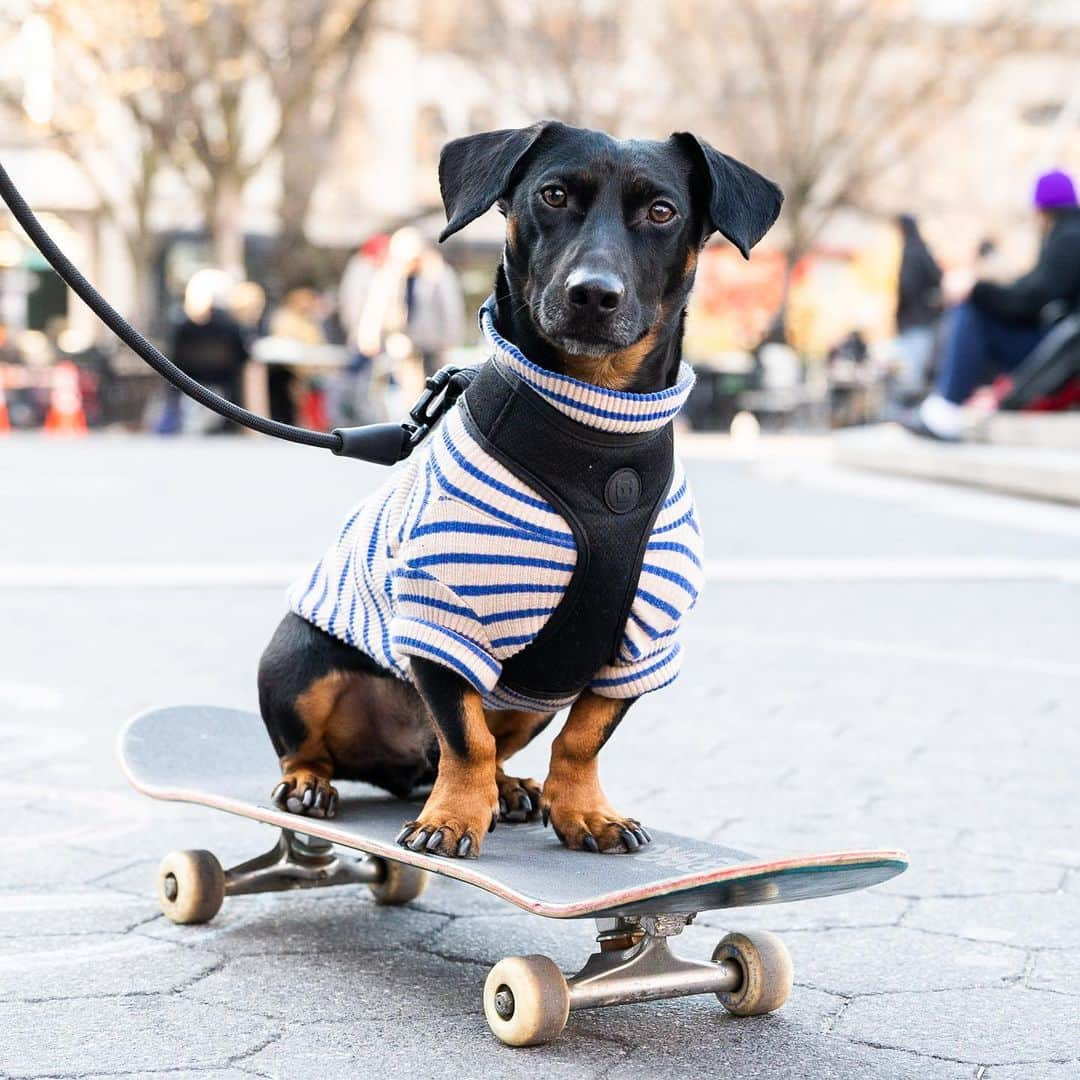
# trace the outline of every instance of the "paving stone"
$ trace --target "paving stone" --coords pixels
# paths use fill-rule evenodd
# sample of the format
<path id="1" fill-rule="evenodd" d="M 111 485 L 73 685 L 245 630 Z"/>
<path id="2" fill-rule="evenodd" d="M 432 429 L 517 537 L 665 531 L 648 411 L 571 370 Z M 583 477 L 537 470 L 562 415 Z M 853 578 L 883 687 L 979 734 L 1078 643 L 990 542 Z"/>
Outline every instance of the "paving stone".
<path id="1" fill-rule="evenodd" d="M 327 1080 L 354 1080 L 365 1076 L 408 1077 L 424 1080 L 457 1074 L 466 1077 L 498 1076 L 507 1080 L 599 1080 L 613 1064 L 626 1055 L 626 1048 L 612 1041 L 566 1036 L 551 1045 L 518 1049 L 503 1046 L 491 1034 L 481 1014 L 448 1018 L 423 998 L 409 1006 L 405 1017 L 393 1023 L 369 1018 L 355 1009 L 353 1023 L 312 1023 L 299 1032 L 287 1031 L 279 1041 L 244 1061 L 244 1067 L 277 1080 L 289 1080 L 300 1075 Z"/>
<path id="2" fill-rule="evenodd" d="M 1058 822 L 1051 826 L 1032 829 L 1027 824 L 1010 830 L 981 830 L 962 840 L 962 846 L 974 851 L 1025 862 L 1037 862 L 1080 869 L 1080 824 L 1061 824 L 1060 819 L 1065 816 L 1062 802 L 1049 803 L 1050 811 L 1058 818 Z M 1077 797 L 1074 790 L 1072 804 L 1075 808 Z"/>
<path id="3" fill-rule="evenodd" d="M 783 1012 L 764 1017 L 747 1019 L 719 1017 L 710 1024 L 698 1024 L 683 1031 L 679 1042 L 668 1031 L 637 1033 L 631 1052 L 605 1075 L 605 1080 L 654 1080 L 658 1078 L 732 1077 L 741 1080 L 947 1080 L 971 1080 L 974 1071 L 969 1066 L 886 1049 L 857 1046 L 829 1036 L 811 1036 L 786 1024 Z"/>
<path id="4" fill-rule="evenodd" d="M 77 889 L 50 892 L 0 890 L 0 937 L 53 934 L 57 935 L 125 931 L 139 925 L 157 914 L 157 905 L 103 889 Z"/>
<path id="5" fill-rule="evenodd" d="M 1035 954 L 1033 968 L 1025 981 L 1028 986 L 1039 989 L 1050 990 L 1065 994 L 1070 994 L 1080 997 L 1080 949 L 1043 950 Z"/>
<path id="6" fill-rule="evenodd" d="M 260 1015 L 301 1022 L 350 1016 L 373 1020 L 400 1020 L 403 1015 L 472 1016 L 480 1007 L 486 965 L 451 962 L 438 956 L 406 950 L 399 951 L 243 957 L 232 960 L 187 991 L 194 1001 L 252 1010 Z"/>
<path id="7" fill-rule="evenodd" d="M 66 889 L 81 886 L 112 868 L 118 868 L 130 861 L 130 856 L 119 855 L 103 859 L 100 854 L 65 846 L 44 845 L 23 851 L 16 849 L 6 854 L 3 874 L 0 878 L 0 896 L 15 889 Z"/>
<path id="8" fill-rule="evenodd" d="M 82 935 L 77 939 L 54 937 L 25 937 L 11 942 L 11 947 L 0 952 L 0 1000 L 33 1000 L 131 994 L 152 994 L 181 989 L 212 970 L 220 962 L 213 954 L 196 952 L 164 943 L 118 935 Z"/>
<path id="9" fill-rule="evenodd" d="M 905 873 L 879 886 L 880 891 L 910 897 L 940 897 L 981 896 L 997 893 L 1039 892 L 1056 891 L 1062 882 L 1062 872 L 1059 866 L 1021 862 L 996 856 L 955 851 L 909 851 L 911 864 Z"/>
<path id="10" fill-rule="evenodd" d="M 332 889 L 263 894 L 227 898 L 219 914 L 209 924 L 177 926 L 163 916 L 139 928 L 139 934 L 163 941 L 196 948 L 209 947 L 233 957 L 245 955 L 331 953 L 349 950 L 386 950 L 398 948 L 419 948 L 433 941 L 449 920 L 447 916 L 425 913 L 405 907 L 381 907 L 374 903 L 366 886 L 344 886 Z"/>
<path id="11" fill-rule="evenodd" d="M 915 991 L 953 987 L 994 986 L 1022 975 L 1026 958 L 1024 950 L 900 928 L 890 927 L 820 932 L 791 932 L 784 939 L 792 955 L 797 979 L 830 992 L 849 996 L 897 991 Z"/>
<path id="12" fill-rule="evenodd" d="M 797 903 L 783 903 L 701 913 L 696 920 L 698 924 L 722 929 L 759 928 L 781 933 L 791 930 L 818 930 L 830 928 L 884 926 L 896 924 L 911 904 L 906 898 L 886 894 L 879 885 L 870 889 Z"/>
<path id="13" fill-rule="evenodd" d="M 4 1067 L 12 1078 L 118 1072 L 140 1075 L 162 1068 L 224 1067 L 267 1044 L 280 1033 L 277 1025 L 260 1017 L 169 996 L 164 998 L 140 997 L 0 1004 L 0 1028 L 4 1049 Z"/>
<path id="14" fill-rule="evenodd" d="M 834 1030 L 839 1035 L 872 1044 L 980 1064 L 1058 1061 L 1074 1057 L 1080 1042 L 1080 1012 L 1073 997 L 1015 987 L 1000 989 L 953 990 L 918 994 L 885 994 L 856 998 L 839 1019 Z"/>
<path id="15" fill-rule="evenodd" d="M 1080 925 L 1080 896 L 1065 893 L 1039 894 L 947 899 L 928 899 L 918 901 L 903 919 L 903 925 L 949 934 L 954 934 L 976 940 L 997 942 L 1029 948 L 1064 948 L 1076 944 Z"/>
<path id="16" fill-rule="evenodd" d="M 981 1080 L 1032 1080 L 1037 1074 L 1038 1080 L 1075 1080 L 1080 1074 L 1080 1055 L 1070 1060 L 1056 1063 L 1044 1061 L 1040 1062 L 1036 1074 L 1031 1065 L 993 1066 L 984 1073 Z"/>
<path id="17" fill-rule="evenodd" d="M 144 1071 L 139 1073 L 139 1080 L 252 1080 L 253 1072 L 234 1068 L 208 1069 L 165 1071 Z M 131 1080 L 131 1073 L 96 1073 L 87 1075 L 80 1075 L 78 1080 Z"/>

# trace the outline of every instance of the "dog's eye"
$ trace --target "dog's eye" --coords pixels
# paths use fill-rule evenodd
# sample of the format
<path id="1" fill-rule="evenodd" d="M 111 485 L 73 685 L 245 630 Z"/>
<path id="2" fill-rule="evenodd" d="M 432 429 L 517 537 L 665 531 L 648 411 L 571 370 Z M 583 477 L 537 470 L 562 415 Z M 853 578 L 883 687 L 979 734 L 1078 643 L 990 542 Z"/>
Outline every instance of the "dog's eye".
<path id="1" fill-rule="evenodd" d="M 656 201 L 649 207 L 648 214 L 649 220 L 657 224 L 664 224 L 672 220 L 676 214 L 675 207 L 669 203 L 664 201 Z"/>
<path id="2" fill-rule="evenodd" d="M 557 185 L 547 185 L 540 192 L 542 198 L 546 204 L 554 208 L 565 208 L 567 201 L 567 194 L 564 188 Z"/>

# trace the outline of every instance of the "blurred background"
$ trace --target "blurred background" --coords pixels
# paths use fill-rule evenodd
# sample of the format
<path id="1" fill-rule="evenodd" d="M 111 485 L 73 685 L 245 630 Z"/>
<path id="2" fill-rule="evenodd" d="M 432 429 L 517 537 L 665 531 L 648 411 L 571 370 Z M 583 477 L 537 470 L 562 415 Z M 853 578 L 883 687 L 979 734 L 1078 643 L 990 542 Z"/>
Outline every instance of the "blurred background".
<path id="1" fill-rule="evenodd" d="M 980 277 L 1009 278 L 1031 266 L 1040 243 L 1030 206 L 1033 178 L 1052 167 L 1080 172 L 1080 3 L 1062 0 L 1016 5 L 977 0 L 732 0 L 473 2 L 400 0 L 9 0 L 0 19 L 0 158 L 61 245 L 116 305 L 191 373 L 254 408 L 318 427 L 399 414 L 427 369 L 476 344 L 473 314 L 488 290 L 501 245 L 501 219 L 493 213 L 437 251 L 433 242 L 443 221 L 437 181 L 437 155 L 448 138 L 553 117 L 627 137 L 664 137 L 689 128 L 778 181 L 787 193 L 783 216 L 748 265 L 722 240 L 711 244 L 699 268 L 686 350 L 700 376 L 687 421 L 704 431 L 819 430 L 873 422 L 922 397 L 931 382 L 940 315 Z M 83 415 L 51 424 L 173 432 L 217 430 L 217 421 L 175 398 L 76 301 L 6 215 L 0 211 L 0 377 L 9 428 L 47 427 L 54 394 L 79 393 Z M 914 329 L 897 318 L 901 255 L 911 229 L 938 276 Z"/>

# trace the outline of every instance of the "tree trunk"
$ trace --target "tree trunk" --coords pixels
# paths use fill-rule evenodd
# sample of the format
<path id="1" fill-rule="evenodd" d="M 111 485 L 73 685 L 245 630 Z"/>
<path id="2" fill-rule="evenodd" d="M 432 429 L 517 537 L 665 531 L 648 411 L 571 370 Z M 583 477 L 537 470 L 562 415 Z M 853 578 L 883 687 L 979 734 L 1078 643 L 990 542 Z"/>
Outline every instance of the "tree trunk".
<path id="1" fill-rule="evenodd" d="M 244 236 L 241 217 L 242 207 L 243 184 L 233 174 L 225 173 L 216 178 L 209 194 L 209 204 L 206 215 L 210 230 L 213 265 L 241 280 L 246 277 L 244 258 Z"/>

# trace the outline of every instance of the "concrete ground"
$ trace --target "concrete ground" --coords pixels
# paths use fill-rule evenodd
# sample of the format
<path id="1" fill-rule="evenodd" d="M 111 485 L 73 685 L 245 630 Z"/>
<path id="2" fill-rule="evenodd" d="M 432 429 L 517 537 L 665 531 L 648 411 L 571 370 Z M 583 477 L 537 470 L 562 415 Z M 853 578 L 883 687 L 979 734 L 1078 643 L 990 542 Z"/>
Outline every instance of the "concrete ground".
<path id="1" fill-rule="evenodd" d="M 377 470 L 308 451 L 244 439 L 181 443 L 105 436 L 67 443 L 17 437 L 0 442 L 0 745 L 5 748 L 0 883 L 0 1077 L 415 1077 L 526 1077 L 955 1078 L 1064 1080 L 1080 1075 L 1080 790 L 1079 784 L 1080 510 L 836 471 L 811 442 L 765 443 L 758 461 L 734 460 L 721 443 L 686 444 L 708 543 L 710 586 L 687 631 L 687 666 L 675 686 L 638 704 L 602 756 L 611 799 L 646 822 L 774 855 L 865 845 L 906 847 L 911 871 L 874 890 L 816 902 L 706 914 L 675 943 L 685 954 L 705 958 L 725 929 L 758 926 L 782 932 L 795 960 L 796 985 L 787 1007 L 768 1017 L 737 1021 L 706 997 L 575 1014 L 558 1044 L 518 1052 L 499 1045 L 486 1030 L 479 999 L 488 965 L 507 954 L 545 952 L 571 972 L 590 950 L 589 924 L 546 922 L 440 878 L 411 909 L 376 909 L 363 888 L 233 899 L 207 928 L 176 928 L 159 916 L 152 889 L 156 862 L 173 847 L 207 847 L 235 862 L 270 846 L 270 829 L 180 804 L 155 803 L 128 790 L 113 757 L 116 734 L 127 716 L 154 704 L 195 700 L 253 707 L 256 658 L 282 610 L 282 586 L 293 566 L 319 553 L 346 507 L 379 479 Z M 525 770 L 543 775 L 546 741 L 525 753 Z"/>

